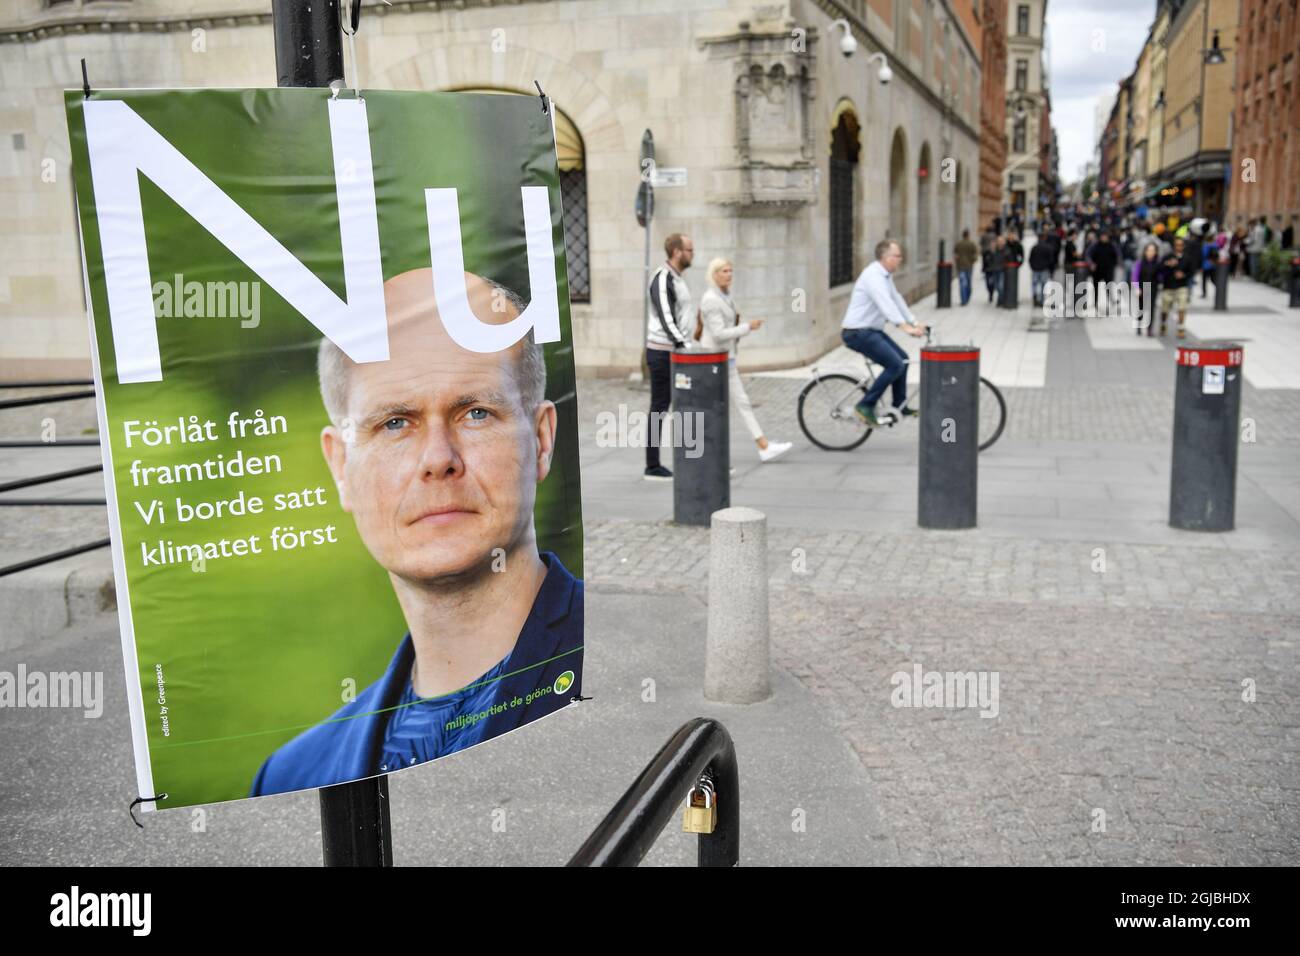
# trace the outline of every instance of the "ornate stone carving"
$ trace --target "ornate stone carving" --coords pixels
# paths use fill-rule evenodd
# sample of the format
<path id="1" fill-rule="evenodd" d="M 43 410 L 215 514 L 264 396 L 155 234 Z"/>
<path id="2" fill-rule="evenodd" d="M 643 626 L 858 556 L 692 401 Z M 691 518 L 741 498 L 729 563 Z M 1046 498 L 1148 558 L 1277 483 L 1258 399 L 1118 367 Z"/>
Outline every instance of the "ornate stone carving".
<path id="1" fill-rule="evenodd" d="M 711 59 L 728 63 L 733 92 L 735 165 L 715 171 L 709 200 L 723 204 L 777 212 L 786 205 L 814 203 L 816 196 L 810 114 L 815 95 L 814 49 L 817 38 L 815 29 L 798 27 L 782 3 L 756 9 L 757 22 L 741 21 L 734 33 L 699 39 Z"/>

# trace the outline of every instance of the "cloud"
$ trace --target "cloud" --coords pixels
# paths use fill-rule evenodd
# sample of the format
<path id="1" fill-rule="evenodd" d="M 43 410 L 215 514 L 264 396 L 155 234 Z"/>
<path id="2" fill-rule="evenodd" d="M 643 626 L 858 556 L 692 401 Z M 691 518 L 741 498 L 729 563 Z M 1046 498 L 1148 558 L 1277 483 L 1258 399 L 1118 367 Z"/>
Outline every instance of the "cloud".
<path id="1" fill-rule="evenodd" d="M 1131 74 L 1154 19 L 1156 0 L 1050 0 L 1047 14 L 1049 83 L 1051 88 L 1053 121 L 1058 137 L 1061 177 L 1068 182 L 1077 179 L 1079 168 L 1092 157 L 1095 149 L 1094 111 L 1099 96 L 1116 91 L 1121 80 Z"/>

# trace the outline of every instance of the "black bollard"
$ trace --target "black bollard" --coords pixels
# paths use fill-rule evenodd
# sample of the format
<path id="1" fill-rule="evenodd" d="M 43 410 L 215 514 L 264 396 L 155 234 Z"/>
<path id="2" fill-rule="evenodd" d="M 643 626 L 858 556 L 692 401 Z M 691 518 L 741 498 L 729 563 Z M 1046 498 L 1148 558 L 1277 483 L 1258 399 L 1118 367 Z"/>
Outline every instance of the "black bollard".
<path id="1" fill-rule="evenodd" d="M 679 524 L 709 527 L 713 512 L 730 506 L 730 473 L 728 401 L 728 352 L 674 351 L 671 362 L 673 381 L 672 418 L 674 433 L 673 467 L 674 521 Z"/>
<path id="2" fill-rule="evenodd" d="M 945 251 L 945 241 L 939 239 L 937 267 L 936 308 L 951 308 L 951 301 L 952 263 L 944 261 Z"/>
<path id="3" fill-rule="evenodd" d="M 1230 275 L 1230 264 L 1226 262 L 1215 262 L 1215 288 L 1214 311 L 1227 311 L 1228 305 L 1228 290 Z"/>
<path id="4" fill-rule="evenodd" d="M 1003 279 L 1003 295 L 1000 303 L 1003 308 L 1014 310 L 1018 308 L 1018 276 L 1021 263 L 1015 260 L 1009 260 L 1004 268 Z"/>
<path id="5" fill-rule="evenodd" d="M 952 276 L 952 262 L 939 261 L 937 265 L 937 275 L 936 308 L 950 308 L 952 296 L 951 288 Z"/>
<path id="6" fill-rule="evenodd" d="M 977 514 L 977 467 L 979 436 L 979 349 L 969 346 L 929 346 L 921 350 L 920 421 L 918 523 L 921 528 L 958 529 L 975 527 Z"/>
<path id="7" fill-rule="evenodd" d="M 1201 342 L 1194 346 L 1178 346 L 1177 353 L 1169 525 L 1185 530 L 1224 531 L 1234 528 L 1235 495 L 1243 353 L 1240 344 L 1233 342 Z"/>
<path id="8" fill-rule="evenodd" d="M 1292 257 L 1291 264 L 1290 291 L 1289 308 L 1300 308 L 1300 254 Z"/>

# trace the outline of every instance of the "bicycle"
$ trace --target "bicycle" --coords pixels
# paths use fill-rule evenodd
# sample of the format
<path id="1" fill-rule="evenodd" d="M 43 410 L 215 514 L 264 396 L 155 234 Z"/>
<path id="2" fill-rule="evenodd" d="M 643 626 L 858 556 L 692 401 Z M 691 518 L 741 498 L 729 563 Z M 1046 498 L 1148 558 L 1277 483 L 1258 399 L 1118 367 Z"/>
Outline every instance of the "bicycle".
<path id="1" fill-rule="evenodd" d="M 798 420 L 803 433 L 816 446 L 828 451 L 848 451 L 863 445 L 874 429 L 857 416 L 853 408 L 875 381 L 878 368 L 867 359 L 865 376 L 856 377 L 840 372 L 814 373 L 814 377 L 801 390 L 798 400 Z M 1000 438 L 1006 423 L 1006 402 L 999 389 L 981 376 L 978 400 L 979 430 L 979 451 L 985 451 Z M 919 392 L 919 385 L 908 393 L 903 408 L 910 410 Z M 892 428 L 901 418 L 891 411 L 880 424 Z M 926 329 L 926 345 L 930 344 L 931 333 Z"/>

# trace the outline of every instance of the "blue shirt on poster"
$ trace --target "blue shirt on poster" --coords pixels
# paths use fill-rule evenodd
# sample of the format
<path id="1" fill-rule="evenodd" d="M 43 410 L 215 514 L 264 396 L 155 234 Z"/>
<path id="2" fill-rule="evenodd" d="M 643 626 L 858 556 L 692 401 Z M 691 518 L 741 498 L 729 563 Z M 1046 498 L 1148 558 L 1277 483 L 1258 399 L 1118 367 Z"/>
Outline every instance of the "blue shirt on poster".
<path id="1" fill-rule="evenodd" d="M 512 653 L 476 681 L 454 694 L 427 700 L 417 699 L 410 683 L 415 650 L 409 634 L 404 636 L 384 675 L 324 722 L 305 731 L 272 753 L 259 769 L 248 795 L 255 796 L 328 786 L 379 774 L 452 753 L 516 728 L 568 705 L 572 696 L 581 694 L 584 582 L 573 577 L 551 551 L 540 554 L 548 570 Z"/>

